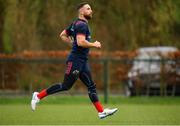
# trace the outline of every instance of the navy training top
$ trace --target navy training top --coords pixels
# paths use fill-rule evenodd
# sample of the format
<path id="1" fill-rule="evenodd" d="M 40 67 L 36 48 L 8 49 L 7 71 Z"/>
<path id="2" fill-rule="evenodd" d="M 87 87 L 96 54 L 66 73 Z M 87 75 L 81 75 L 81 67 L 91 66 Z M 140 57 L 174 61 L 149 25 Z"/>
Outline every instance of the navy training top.
<path id="1" fill-rule="evenodd" d="M 75 19 L 77 20 L 73 21 L 73 23 L 69 24 L 71 25 L 67 27 L 66 30 L 67 35 L 72 37 L 73 41 L 73 44 L 72 49 L 70 55 L 69 55 L 67 60 L 73 60 L 73 58 L 79 58 L 85 60 L 89 59 L 88 58 L 89 48 L 85 48 L 80 46 L 78 46 L 76 36 L 79 34 L 85 35 L 85 38 L 89 43 L 91 38 L 90 33 L 90 31 L 88 25 L 86 21 L 81 19 Z"/>

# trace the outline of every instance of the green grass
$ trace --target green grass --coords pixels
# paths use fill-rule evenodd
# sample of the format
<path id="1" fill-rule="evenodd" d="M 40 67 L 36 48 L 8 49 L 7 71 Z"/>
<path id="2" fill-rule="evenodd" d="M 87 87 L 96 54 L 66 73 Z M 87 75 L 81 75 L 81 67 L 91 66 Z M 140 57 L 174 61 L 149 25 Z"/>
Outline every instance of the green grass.
<path id="1" fill-rule="evenodd" d="M 45 99 L 39 105 L 36 112 L 32 112 L 29 105 L 30 99 L 29 97 L 0 97 L 0 124 L 6 125 L 10 124 L 17 125 L 22 124 L 20 125 L 25 125 L 29 124 L 35 125 L 39 124 L 46 125 L 57 125 L 55 124 L 62 125 L 121 125 L 128 125 L 132 124 L 137 125 L 143 124 L 144 125 L 179 125 L 180 123 L 179 117 L 180 117 L 180 97 L 136 97 L 132 98 L 118 97 L 111 97 L 108 104 L 104 105 L 107 107 L 116 107 L 120 110 L 114 115 L 105 119 L 101 120 L 97 117 L 96 111 L 86 96 L 60 96 L 62 97 L 56 96 L 52 96 Z"/>

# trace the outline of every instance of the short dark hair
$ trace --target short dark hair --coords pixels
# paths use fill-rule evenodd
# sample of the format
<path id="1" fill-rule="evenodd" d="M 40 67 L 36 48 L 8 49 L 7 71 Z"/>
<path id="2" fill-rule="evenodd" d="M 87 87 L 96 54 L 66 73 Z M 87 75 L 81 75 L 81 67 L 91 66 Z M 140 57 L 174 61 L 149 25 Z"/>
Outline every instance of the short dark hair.
<path id="1" fill-rule="evenodd" d="M 85 5 L 89 3 L 87 2 L 83 2 L 77 5 L 77 10 L 78 10 L 84 6 Z"/>

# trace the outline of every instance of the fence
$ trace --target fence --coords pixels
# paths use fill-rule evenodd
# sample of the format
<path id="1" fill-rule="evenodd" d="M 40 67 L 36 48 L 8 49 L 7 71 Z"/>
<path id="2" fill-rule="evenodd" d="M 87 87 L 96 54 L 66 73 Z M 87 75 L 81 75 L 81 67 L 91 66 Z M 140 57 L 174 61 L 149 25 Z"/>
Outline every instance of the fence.
<path id="1" fill-rule="evenodd" d="M 160 60 L 150 59 L 138 59 L 140 60 L 109 58 L 100 58 L 96 59 L 90 59 L 90 65 L 92 69 L 92 75 L 94 80 L 97 84 L 97 88 L 100 93 L 104 93 L 104 102 L 107 103 L 108 101 L 108 94 L 129 95 L 127 96 L 140 95 L 159 95 L 163 96 L 168 95 L 175 95 L 180 93 L 180 60 L 176 59 L 164 59 Z M 30 93 L 35 90 L 41 90 L 42 88 L 46 88 L 51 84 L 63 79 L 63 76 L 65 68 L 65 59 L 57 58 L 33 58 L 29 59 L 19 58 L 4 58 L 0 60 L 0 89 L 3 93 L 3 91 L 11 90 L 12 91 Z M 82 85 L 83 84 L 75 84 L 73 88 L 70 92 L 72 94 L 83 93 L 86 91 Z M 77 83 L 82 83 L 78 81 Z"/>

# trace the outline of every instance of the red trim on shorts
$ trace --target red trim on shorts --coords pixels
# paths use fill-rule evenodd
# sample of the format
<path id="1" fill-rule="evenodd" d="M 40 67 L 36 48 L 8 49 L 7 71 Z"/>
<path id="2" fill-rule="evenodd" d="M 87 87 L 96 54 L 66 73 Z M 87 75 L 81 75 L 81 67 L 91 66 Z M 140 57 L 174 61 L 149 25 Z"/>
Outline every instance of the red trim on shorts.
<path id="1" fill-rule="evenodd" d="M 68 36 L 69 34 L 69 33 L 67 29 L 65 29 L 65 32 Z"/>
<path id="2" fill-rule="evenodd" d="M 69 75 L 72 68 L 72 62 L 68 62 L 67 64 L 67 68 L 65 73 L 68 75 Z"/>

